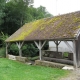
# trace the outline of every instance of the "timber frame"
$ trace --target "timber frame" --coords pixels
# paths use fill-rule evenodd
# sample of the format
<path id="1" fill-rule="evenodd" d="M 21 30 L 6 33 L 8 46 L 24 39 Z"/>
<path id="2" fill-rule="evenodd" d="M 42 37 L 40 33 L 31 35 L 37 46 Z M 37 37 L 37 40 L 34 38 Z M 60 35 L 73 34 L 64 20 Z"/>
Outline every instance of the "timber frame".
<path id="1" fill-rule="evenodd" d="M 77 54 L 76 47 L 76 40 L 72 40 L 73 46 L 72 48 L 69 43 L 67 42 L 69 41 L 64 40 L 64 42 L 68 47 L 73 54 L 73 64 L 75 68 L 79 67 L 80 66 L 78 62 Z M 39 50 L 39 59 L 42 60 L 43 60 L 42 57 L 42 49 L 47 41 L 48 40 L 42 41 L 39 40 L 39 41 L 34 40 L 36 41 L 33 41 Z M 22 42 L 18 41 L 20 42 L 16 42 L 16 44 L 19 50 L 19 55 L 21 58 L 22 54 L 22 50 L 21 49 L 24 43 L 24 41 Z M 56 45 L 56 52 L 58 52 L 58 45 L 59 45 L 61 41 L 55 40 L 53 40 Z M 8 54 L 8 48 L 10 44 L 9 42 L 7 43 L 6 44 L 6 58 Z M 66 62 L 68 61 L 64 60 L 66 64 Z M 54 61 L 56 60 L 55 58 Z M 63 61 L 62 59 L 61 61 Z M 70 52 L 70 54 L 71 54 L 71 53 Z M 59 59 L 58 60 L 59 62 Z"/>
<path id="2" fill-rule="evenodd" d="M 61 41 L 65 41 L 64 42 L 68 47 L 72 53 L 73 55 L 73 64 L 75 68 L 80 67 L 80 11 L 78 11 L 74 12 L 65 14 L 52 17 L 48 18 L 46 18 L 38 20 L 33 21 L 29 23 L 24 24 L 23 26 L 14 33 L 7 39 L 5 40 L 6 44 L 6 57 L 8 53 L 8 49 L 11 44 L 9 43 L 15 42 L 18 47 L 19 51 L 19 56 L 22 56 L 22 49 L 21 51 L 22 46 L 25 41 L 28 42 L 34 42 L 37 47 L 38 47 L 39 51 L 40 60 L 42 60 L 42 47 L 45 45 L 46 41 L 54 41 L 54 42 L 56 45 L 56 52 L 58 52 L 58 47 Z M 70 41 L 72 41 L 73 45 L 74 46 L 69 46 L 71 45 L 67 42 Z"/>

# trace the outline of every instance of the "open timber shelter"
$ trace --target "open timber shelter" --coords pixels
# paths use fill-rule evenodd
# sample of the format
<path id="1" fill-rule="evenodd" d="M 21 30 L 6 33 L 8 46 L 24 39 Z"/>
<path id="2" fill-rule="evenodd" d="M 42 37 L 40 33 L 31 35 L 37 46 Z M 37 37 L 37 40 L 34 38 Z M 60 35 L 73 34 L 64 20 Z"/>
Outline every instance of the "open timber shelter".
<path id="1" fill-rule="evenodd" d="M 70 13 L 57 16 L 52 17 L 50 18 L 46 18 L 38 20 L 36 20 L 32 22 L 24 24 L 22 27 L 13 34 L 7 39 L 6 40 L 6 56 L 8 53 L 8 49 L 9 43 L 11 43 L 15 42 L 17 45 L 19 49 L 19 55 L 22 56 L 22 53 L 21 48 L 24 42 L 34 42 L 38 48 L 39 50 L 40 61 L 41 59 L 42 61 L 42 55 L 41 51 L 43 46 L 45 45 L 46 41 L 54 41 L 54 42 L 56 45 L 56 53 L 57 51 L 56 55 L 58 52 L 58 45 L 59 45 L 61 41 L 65 41 L 64 42 L 68 47 L 71 51 L 72 53 L 69 54 L 73 54 L 73 64 L 75 67 L 79 67 L 80 65 L 80 11 L 76 11 L 78 12 L 74 12 Z M 71 44 L 68 43 L 68 41 L 71 41 L 73 43 L 73 47 L 69 45 Z M 64 59 L 63 60 L 64 62 Z"/>

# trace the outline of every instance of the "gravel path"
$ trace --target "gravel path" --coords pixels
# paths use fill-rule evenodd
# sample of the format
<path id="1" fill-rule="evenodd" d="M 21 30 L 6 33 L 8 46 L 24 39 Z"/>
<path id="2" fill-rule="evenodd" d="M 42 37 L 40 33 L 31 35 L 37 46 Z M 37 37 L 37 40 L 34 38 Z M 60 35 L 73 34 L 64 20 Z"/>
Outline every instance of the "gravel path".
<path id="1" fill-rule="evenodd" d="M 68 77 L 60 79 L 63 80 L 80 80 L 80 68 L 77 69 L 72 71 L 70 75 Z"/>

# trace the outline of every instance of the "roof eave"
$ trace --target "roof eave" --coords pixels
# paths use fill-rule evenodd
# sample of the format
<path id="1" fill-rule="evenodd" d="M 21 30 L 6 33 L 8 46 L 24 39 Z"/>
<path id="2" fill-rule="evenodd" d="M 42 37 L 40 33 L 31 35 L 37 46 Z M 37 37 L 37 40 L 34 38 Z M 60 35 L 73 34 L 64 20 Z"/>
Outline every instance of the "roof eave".
<path id="1" fill-rule="evenodd" d="M 28 40 L 22 40 L 10 41 L 5 41 L 6 43 L 9 42 L 18 42 L 21 41 L 19 42 L 28 41 L 26 42 L 30 41 L 28 42 L 37 41 L 46 41 L 44 40 L 49 41 L 68 41 L 77 40 L 77 38 L 75 37 L 71 38 L 61 38 L 49 39 L 40 39 Z"/>

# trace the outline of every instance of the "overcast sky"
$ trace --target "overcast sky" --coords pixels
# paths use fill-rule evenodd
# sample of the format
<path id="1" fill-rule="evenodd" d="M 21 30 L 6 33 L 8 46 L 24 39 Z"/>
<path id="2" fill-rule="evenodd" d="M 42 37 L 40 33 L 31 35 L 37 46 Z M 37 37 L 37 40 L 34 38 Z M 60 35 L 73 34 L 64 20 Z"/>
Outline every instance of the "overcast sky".
<path id="1" fill-rule="evenodd" d="M 34 0 L 34 7 L 39 7 L 41 5 L 45 7 L 46 7 L 47 11 L 54 15 L 62 14 L 71 12 L 78 11 L 80 10 L 80 0 Z"/>

